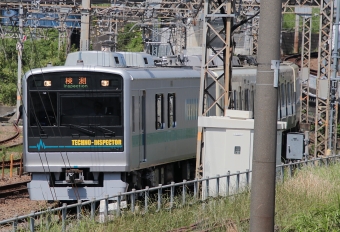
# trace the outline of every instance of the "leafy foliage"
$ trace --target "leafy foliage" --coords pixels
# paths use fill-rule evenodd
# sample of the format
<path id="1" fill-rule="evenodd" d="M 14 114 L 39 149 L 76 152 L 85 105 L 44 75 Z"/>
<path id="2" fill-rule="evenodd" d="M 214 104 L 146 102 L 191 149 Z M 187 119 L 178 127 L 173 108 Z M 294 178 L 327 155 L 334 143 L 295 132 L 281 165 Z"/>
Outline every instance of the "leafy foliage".
<path id="1" fill-rule="evenodd" d="M 134 25 L 133 23 L 129 23 L 124 26 L 123 31 L 124 32 L 119 33 L 118 38 L 118 43 L 117 50 L 120 51 L 136 52 L 140 52 L 143 51 L 143 43 L 142 34 L 139 26 L 133 27 Z"/>
<path id="2" fill-rule="evenodd" d="M 23 74 L 32 69 L 46 66 L 50 62 L 53 66 L 63 65 L 66 58 L 65 46 L 58 50 L 58 31 L 55 29 L 47 29 L 44 31 L 45 39 L 32 39 L 30 32 L 26 31 L 27 39 L 23 44 L 24 46 L 22 54 L 22 74 Z M 16 104 L 18 58 L 18 53 L 16 49 L 17 39 L 1 39 L 0 44 L 0 100 L 3 104 L 12 105 Z M 130 31 L 134 24 L 130 23 L 125 25 L 123 30 L 118 37 L 118 51 L 126 51 L 139 52 L 143 50 L 143 45 L 142 34 L 139 27 L 135 27 Z"/>
<path id="3" fill-rule="evenodd" d="M 283 14 L 282 22 L 282 26 L 283 30 L 294 31 L 295 25 L 295 13 L 293 12 L 291 13 L 287 13 Z M 312 33 L 319 33 L 320 23 L 320 18 L 319 14 L 320 12 L 319 8 L 313 8 L 312 11 Z M 299 27 L 299 31 L 302 31 L 303 23 L 303 21 L 301 17 L 300 16 Z"/>
<path id="4" fill-rule="evenodd" d="M 62 65 L 66 59 L 65 48 L 58 51 L 58 31 L 54 29 L 46 29 L 46 39 L 32 39 L 29 33 L 27 33 L 27 40 L 23 44 L 24 46 L 22 54 L 22 74 L 32 69 L 46 66 L 49 62 L 53 65 Z M 12 105 L 16 103 L 17 81 L 18 57 L 16 47 L 17 39 L 1 39 L 0 44 L 0 102 L 5 104 Z"/>

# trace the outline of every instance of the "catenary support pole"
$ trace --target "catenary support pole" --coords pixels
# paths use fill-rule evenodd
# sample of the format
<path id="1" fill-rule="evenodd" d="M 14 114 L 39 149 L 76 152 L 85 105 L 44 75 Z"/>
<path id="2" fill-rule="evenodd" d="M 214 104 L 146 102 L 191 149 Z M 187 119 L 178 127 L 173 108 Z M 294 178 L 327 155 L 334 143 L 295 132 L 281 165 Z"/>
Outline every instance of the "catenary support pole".
<path id="1" fill-rule="evenodd" d="M 274 231 L 275 193 L 275 179 L 277 124 L 277 96 L 278 92 L 277 88 L 278 84 L 274 82 L 274 74 L 279 70 L 274 68 L 278 66 L 278 60 L 280 60 L 280 44 L 281 16 L 282 4 L 280 0 L 261 0 L 260 6 L 261 10 L 259 29 L 258 56 L 258 64 L 256 84 L 255 106 L 254 145 L 254 154 L 252 164 L 251 205 L 250 210 L 250 232 L 267 232 Z"/>
<path id="2" fill-rule="evenodd" d="M 80 51 L 88 51 L 89 49 L 89 35 L 90 27 L 90 0 L 82 0 L 81 19 L 81 28 L 80 47 Z"/>
<path id="3" fill-rule="evenodd" d="M 20 115 L 19 108 L 21 104 L 21 89 L 22 87 L 21 78 L 22 72 L 21 74 L 22 64 L 22 54 L 23 44 L 22 40 L 23 36 L 23 7 L 21 4 L 19 7 L 19 36 L 17 44 L 18 58 L 18 65 L 17 88 L 17 95 L 16 112 L 17 122 L 18 122 Z"/>

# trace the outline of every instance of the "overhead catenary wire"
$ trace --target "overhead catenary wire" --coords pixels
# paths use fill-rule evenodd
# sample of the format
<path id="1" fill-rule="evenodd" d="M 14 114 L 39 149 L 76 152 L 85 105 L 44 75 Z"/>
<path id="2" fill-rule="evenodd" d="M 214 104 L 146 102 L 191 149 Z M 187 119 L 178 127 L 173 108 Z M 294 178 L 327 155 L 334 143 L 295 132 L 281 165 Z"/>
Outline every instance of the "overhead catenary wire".
<path id="1" fill-rule="evenodd" d="M 46 152 L 44 152 L 45 156 L 46 163 L 49 171 L 48 172 L 50 176 L 51 180 L 52 178 L 49 163 L 47 157 Z M 57 197 L 56 194 L 55 189 L 53 184 L 52 183 L 52 187 L 54 191 L 54 195 L 55 195 L 54 197 L 51 191 L 51 195 L 53 199 Z M 39 151 L 38 154 L 39 152 L 40 161 L 41 161 L 44 172 L 46 172 L 41 156 Z M 79 200 L 79 194 L 77 188 L 78 187 L 74 188 L 75 194 Z M 47 116 L 46 107 L 41 99 L 41 95 L 38 96 L 40 97 L 43 107 L 43 108 Z M 34 113 L 35 117 L 34 117 L 38 125 L 40 124 L 35 113 L 34 111 Z M 32 47 L 36 50 L 37 50 L 34 42 L 33 39 L 32 40 Z M 27 108 L 26 110 L 24 106 L 23 108 L 23 112 L 24 110 L 26 116 L 28 116 L 27 113 Z M 20 41 L 20 35 L 17 36 L 17 37 L 19 41 L 18 42 L 22 44 L 22 41 Z M 66 167 L 67 167 L 62 154 L 61 155 L 66 169 Z M 67 158 L 69 163 L 69 167 L 71 168 L 67 153 L 66 152 L 66 156 Z M 53 113 L 56 117 L 56 113 L 54 111 L 54 107 L 52 107 L 53 111 Z M 33 38 L 31 29 L 30 31 L 31 39 L 32 37 Z M 50 96 L 48 94 L 50 102 L 52 104 Z M 41 63 L 39 57 L 38 57 L 40 65 L 41 68 Z M 28 63 L 28 65 L 30 70 L 32 70 L 32 69 Z M 50 120 L 48 118 L 49 124 L 51 124 Z M 55 136 L 54 130 L 53 128 L 52 131 Z M 31 133 L 33 133 L 32 131 L 32 127 L 31 129 Z M 38 134 L 40 134 L 39 136 L 41 137 L 41 133 Z M 60 128 L 58 128 L 59 130 L 60 133 Z M 39 127 L 41 128 L 41 124 Z"/>
<path id="2" fill-rule="evenodd" d="M 57 197 L 56 192 L 53 184 L 52 186 L 54 193 L 54 197 L 51 189 L 50 187 L 50 189 L 52 198 L 57 200 Z M 43 163 L 40 153 L 41 152 L 38 152 L 39 156 L 44 172 L 45 173 L 46 171 L 44 166 Z M 21 47 L 22 45 L 21 36 L 18 34 L 18 42 L 21 43 Z M 48 172 L 50 176 L 51 179 L 51 175 L 50 168 L 48 162 L 47 163 L 48 168 Z M 23 104 L 23 112 L 25 112 L 26 117 L 27 115 L 27 108 L 26 110 Z M 45 158 L 47 161 L 46 152 L 45 154 Z M 21 96 L 21 100 L 22 98 L 22 93 L 20 90 Z M 32 69 L 29 65 L 29 69 L 32 70 Z M 35 116 L 36 120 L 37 120 L 36 114 Z M 33 135 L 32 129 L 31 127 L 31 131 Z M 20 33 L 18 31 L 17 29 L 17 33 Z M 46 176 L 47 182 L 48 180 Z M 39 123 L 38 120 L 37 123 Z M 41 129 L 41 124 L 40 127 Z M 40 136 L 41 138 L 41 133 Z M 18 89 L 18 86 L 17 87 Z"/>

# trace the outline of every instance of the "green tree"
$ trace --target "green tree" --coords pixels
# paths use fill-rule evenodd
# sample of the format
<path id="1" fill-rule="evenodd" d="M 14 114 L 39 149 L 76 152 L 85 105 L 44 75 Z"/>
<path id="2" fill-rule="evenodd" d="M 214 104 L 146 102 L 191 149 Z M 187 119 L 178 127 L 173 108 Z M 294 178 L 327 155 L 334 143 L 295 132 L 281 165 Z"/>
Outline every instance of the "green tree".
<path id="1" fill-rule="evenodd" d="M 118 39 L 117 50 L 120 51 L 136 52 L 140 52 L 143 51 L 143 45 L 142 32 L 140 31 L 140 27 L 138 26 L 133 27 L 134 25 L 133 23 L 129 23 L 124 26 L 124 27 L 122 32 L 118 34 Z"/>
<path id="2" fill-rule="evenodd" d="M 30 33 L 26 30 L 27 40 L 23 44 L 24 46 L 22 54 L 22 74 L 32 69 L 45 66 L 50 63 L 55 66 L 62 65 L 65 61 L 66 58 L 65 47 L 58 51 L 58 31 L 55 29 L 46 29 L 45 33 L 47 39 L 32 39 Z M 17 81 L 17 70 L 18 66 L 17 64 L 18 56 L 16 48 L 17 39 L 2 39 L 0 42 L 0 102 L 9 105 L 13 105 L 16 103 Z"/>

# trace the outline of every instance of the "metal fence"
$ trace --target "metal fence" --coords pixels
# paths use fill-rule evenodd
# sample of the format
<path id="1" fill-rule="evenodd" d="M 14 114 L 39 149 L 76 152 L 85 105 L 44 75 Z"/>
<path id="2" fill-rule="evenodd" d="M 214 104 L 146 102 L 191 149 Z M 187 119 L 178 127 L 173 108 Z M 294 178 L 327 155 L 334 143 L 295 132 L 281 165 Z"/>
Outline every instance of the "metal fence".
<path id="1" fill-rule="evenodd" d="M 172 183 L 168 185 L 161 185 L 151 188 L 147 187 L 142 190 L 133 190 L 129 192 L 122 193 L 112 196 L 107 195 L 103 198 L 97 199 L 93 198 L 92 200 L 83 202 L 79 200 L 78 203 L 69 205 L 65 203 L 60 207 L 38 212 L 31 212 L 31 214 L 20 216 L 6 220 L 0 221 L 0 228 L 12 226 L 12 231 L 18 231 L 18 224 L 25 224 L 24 228 L 29 228 L 30 232 L 35 230 L 35 222 L 40 218 L 44 218 L 46 226 L 49 227 L 51 220 L 51 215 L 54 213 L 61 215 L 61 220 L 62 230 L 66 232 L 66 219 L 68 215 L 67 210 L 76 208 L 76 217 L 79 221 L 82 216 L 82 207 L 86 206 L 90 208 L 90 217 L 93 221 L 96 216 L 96 203 L 104 202 L 103 216 L 105 221 L 109 220 L 109 201 L 116 201 L 115 216 L 121 216 L 121 205 L 122 199 L 130 198 L 128 207 L 131 212 L 135 212 L 136 205 L 138 196 L 143 198 L 144 213 L 147 213 L 150 206 L 150 193 L 157 198 L 156 207 L 158 212 L 164 205 L 162 199 L 170 194 L 169 207 L 173 209 L 175 198 L 175 188 L 181 188 L 181 204 L 184 205 L 189 198 L 206 200 L 207 198 L 222 195 L 226 196 L 236 194 L 242 192 L 245 188 L 249 186 L 251 179 L 251 171 L 247 170 L 244 172 L 239 172 L 231 174 L 229 171 L 224 175 L 199 179 L 188 181 L 185 180 L 180 183 Z M 327 166 L 335 163 L 340 160 L 340 155 L 331 156 L 281 165 L 277 166 L 276 173 L 277 181 L 283 182 L 285 178 L 289 178 L 293 176 L 295 171 L 305 166 Z M 188 192 L 189 187 L 193 190 L 192 194 Z M 201 184 L 202 195 L 198 191 Z"/>

